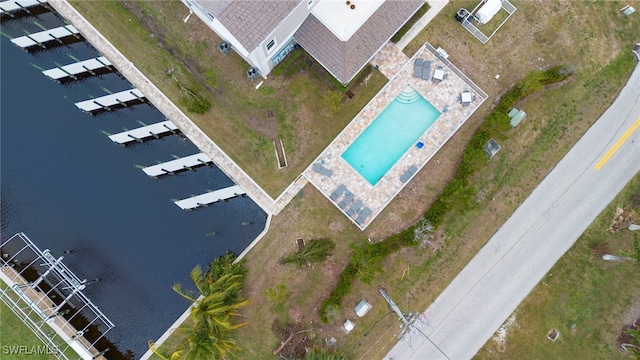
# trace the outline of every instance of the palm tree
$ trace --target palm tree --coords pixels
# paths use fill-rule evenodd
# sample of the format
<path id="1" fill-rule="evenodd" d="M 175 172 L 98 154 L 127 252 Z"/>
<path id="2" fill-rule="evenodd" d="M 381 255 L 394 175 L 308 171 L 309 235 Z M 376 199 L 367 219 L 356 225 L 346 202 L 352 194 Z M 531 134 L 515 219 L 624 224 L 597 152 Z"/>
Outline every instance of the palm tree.
<path id="1" fill-rule="evenodd" d="M 192 279 L 200 291 L 202 295 L 196 298 L 192 293 L 183 290 L 181 284 L 174 284 L 173 289 L 180 295 L 194 304 L 191 313 L 192 319 L 197 323 L 202 323 L 204 327 L 215 331 L 234 330 L 246 324 L 244 323 L 233 325 L 230 318 L 239 315 L 239 310 L 248 304 L 248 300 L 238 300 L 236 295 L 240 290 L 242 286 L 242 275 L 225 275 L 212 282 L 204 276 L 199 268 L 195 268 L 191 273 Z"/>
<path id="2" fill-rule="evenodd" d="M 626 258 L 634 261 L 638 264 L 640 265 L 640 239 L 636 238 L 634 241 L 633 248 L 631 251 L 621 251 L 621 254 Z"/>
<path id="3" fill-rule="evenodd" d="M 231 337 L 231 332 L 245 325 L 247 323 L 234 323 L 233 318 L 240 315 L 239 310 L 248 304 L 248 300 L 241 300 L 240 293 L 243 283 L 243 275 L 233 274 L 222 275 L 216 279 L 210 272 L 204 273 L 200 267 L 196 267 L 191 272 L 190 276 L 200 294 L 183 290 L 181 284 L 176 284 L 172 287 L 179 295 L 192 303 L 191 315 L 194 325 L 190 328 L 180 328 L 188 333 L 185 340 L 171 356 L 170 360 L 189 360 L 226 359 L 240 349 L 236 343 Z M 165 360 L 169 360 L 159 354 L 154 344 L 149 342 L 150 349 Z"/>
<path id="4" fill-rule="evenodd" d="M 303 266 L 308 263 L 324 261 L 328 256 L 330 256 L 335 247 L 334 242 L 326 238 L 319 239 L 311 239 L 307 246 L 290 255 L 285 258 L 285 263 L 294 263 L 300 266 Z"/>
<path id="5" fill-rule="evenodd" d="M 347 358 L 340 353 L 331 353 L 326 350 L 322 349 L 315 348 L 310 351 L 306 353 L 305 360 L 344 360 Z"/>
<path id="6" fill-rule="evenodd" d="M 190 332 L 187 338 L 179 350 L 172 354 L 171 360 L 209 360 L 226 359 L 231 356 L 240 349 L 233 339 L 226 338 L 222 338 L 213 334 L 210 330 L 203 327 L 194 327 Z"/>

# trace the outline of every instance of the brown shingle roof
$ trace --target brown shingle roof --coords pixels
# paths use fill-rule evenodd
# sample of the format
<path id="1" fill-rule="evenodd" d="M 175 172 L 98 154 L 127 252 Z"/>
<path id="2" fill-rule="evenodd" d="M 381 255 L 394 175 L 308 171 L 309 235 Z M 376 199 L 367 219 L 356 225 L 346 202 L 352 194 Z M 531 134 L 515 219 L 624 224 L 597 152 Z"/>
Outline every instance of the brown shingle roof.
<path id="1" fill-rule="evenodd" d="M 341 41 L 313 15 L 309 16 L 294 35 L 296 41 L 342 83 L 347 84 L 360 71 L 373 56 L 418 9 L 425 2 L 421 0 L 387 0 L 380 7 L 352 36 L 348 41 Z"/>
<path id="2" fill-rule="evenodd" d="M 252 51 L 264 40 L 302 0 L 201 0 L 197 2 L 205 8 L 224 25 L 224 26 L 248 51 Z"/>
<path id="3" fill-rule="evenodd" d="M 207 10 L 210 14 L 217 18 L 221 15 L 224 11 L 234 0 L 200 0 L 196 2 Z"/>

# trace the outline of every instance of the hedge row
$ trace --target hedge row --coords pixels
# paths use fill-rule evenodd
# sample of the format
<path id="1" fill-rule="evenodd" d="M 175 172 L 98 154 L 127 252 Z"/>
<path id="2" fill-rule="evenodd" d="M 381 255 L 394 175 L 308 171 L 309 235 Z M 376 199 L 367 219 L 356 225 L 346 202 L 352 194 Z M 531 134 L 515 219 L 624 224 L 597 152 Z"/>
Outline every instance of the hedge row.
<path id="1" fill-rule="evenodd" d="M 564 66 L 557 66 L 546 70 L 530 72 L 523 80 L 516 84 L 503 95 L 500 101 L 488 116 L 470 140 L 463 154 L 457 169 L 456 175 L 434 202 L 432 206 L 425 212 L 424 216 L 436 229 L 443 221 L 445 216 L 449 211 L 454 210 L 462 213 L 474 207 L 475 189 L 469 185 L 469 178 L 489 162 L 483 147 L 491 138 L 502 140 L 507 139 L 507 132 L 510 128 L 508 112 L 519 100 L 549 85 L 562 81 L 574 72 L 569 68 Z"/>
<path id="2" fill-rule="evenodd" d="M 366 240 L 359 244 L 354 244 L 352 247 L 353 253 L 347 265 L 340 275 L 337 284 L 328 297 L 323 303 L 319 311 L 320 316 L 323 322 L 329 322 L 331 319 L 331 309 L 336 309 L 341 306 L 343 298 L 349 293 L 353 281 L 359 274 L 364 283 L 369 283 L 373 278 L 376 273 L 382 270 L 380 263 L 385 257 L 397 251 L 406 246 L 415 245 L 414 235 L 414 225 L 402 231 L 389 237 L 382 241 L 370 244 Z"/>
<path id="3" fill-rule="evenodd" d="M 470 140 L 459 164 L 455 177 L 447 186 L 423 216 L 435 228 L 442 224 L 445 215 L 452 210 L 463 212 L 473 207 L 475 202 L 475 190 L 469 184 L 469 178 L 489 162 L 483 147 L 490 138 L 505 139 L 510 128 L 507 112 L 521 99 L 541 89 L 546 86 L 566 79 L 572 72 L 568 67 L 559 66 L 542 71 L 533 72 L 505 93 L 498 104 L 488 116 Z M 354 279 L 359 275 L 363 282 L 368 283 L 373 279 L 376 273 L 382 271 L 380 264 L 385 257 L 399 250 L 403 247 L 417 244 L 414 237 L 414 225 L 400 232 L 390 236 L 384 240 L 373 244 L 366 242 L 352 246 L 352 254 L 347 265 L 339 277 L 337 285 L 323 303 L 319 311 L 322 321 L 330 322 L 333 309 L 339 309 L 343 299 L 349 292 Z"/>

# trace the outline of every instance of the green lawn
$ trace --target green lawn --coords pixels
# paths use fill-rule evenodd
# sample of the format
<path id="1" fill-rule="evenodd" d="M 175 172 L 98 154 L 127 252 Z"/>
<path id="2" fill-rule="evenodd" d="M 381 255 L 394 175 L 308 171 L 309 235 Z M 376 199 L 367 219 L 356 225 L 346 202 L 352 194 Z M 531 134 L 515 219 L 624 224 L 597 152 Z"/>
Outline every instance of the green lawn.
<path id="1" fill-rule="evenodd" d="M 347 100 L 342 86 L 310 56 L 299 56 L 294 65 L 279 75 L 271 74 L 257 91 L 256 86 L 263 78 L 250 82 L 245 74 L 248 64 L 234 52 L 224 55 L 216 48 L 222 40 L 195 15 L 185 24 L 183 19 L 189 12 L 180 1 L 169 1 L 71 1 L 72 5 L 130 60 L 166 95 L 187 113 L 193 121 L 274 198 L 285 189 L 353 118 L 388 80 L 378 72 L 373 72 L 370 77 L 357 77 L 349 87 L 356 95 L 353 99 Z M 202 115 L 189 113 L 181 103 L 181 94 L 173 77 L 211 103 L 211 109 Z M 288 167 L 278 170 L 273 143 L 274 139 L 282 139 L 286 153 Z"/>
<path id="2" fill-rule="evenodd" d="M 337 337 L 338 347 L 356 358 L 381 358 L 393 343 L 397 325 L 391 315 L 376 323 L 387 310 L 376 289 L 383 285 L 405 311 L 423 311 L 566 152 L 610 104 L 635 64 L 627 48 L 637 39 L 638 17 L 626 19 L 618 14 L 619 2 L 578 2 L 569 7 L 558 1 L 544 3 L 517 2 L 518 11 L 486 46 L 479 43 L 452 19 L 461 2 L 451 3 L 405 50 L 410 57 L 425 41 L 446 48 L 454 62 L 490 95 L 490 99 L 437 154 L 438 165 L 431 163 L 418 175 L 428 174 L 428 179 L 417 177 L 364 233 L 358 230 L 320 194 L 309 186 L 273 219 L 269 233 L 248 255 L 247 296 L 253 301 L 244 314 L 249 324 L 239 332 L 239 341 L 246 350 L 242 357 L 252 359 L 269 359 L 280 341 L 271 329 L 274 320 L 298 320 L 313 327 L 319 342 L 328 337 Z M 170 97 L 178 101 L 180 96 L 165 71 L 172 68 L 182 81 L 208 97 L 214 107 L 206 116 L 193 116 L 193 120 L 272 195 L 279 193 L 342 128 L 387 80 L 376 72 L 350 102 L 342 102 L 337 110 L 331 111 L 334 88 L 318 78 L 318 72 L 303 65 L 270 78 L 257 93 L 243 75 L 246 64 L 233 53 L 224 58 L 215 48 L 217 39 L 198 21 L 181 22 L 187 11 L 178 1 L 127 2 L 131 12 L 120 2 L 77 1 L 73 4 Z M 431 196 L 443 189 L 473 131 L 479 126 L 494 100 L 531 70 L 566 63 L 578 69 L 574 78 L 518 103 L 530 116 L 502 142 L 503 149 L 473 180 L 478 207 L 464 214 L 451 213 L 437 236 L 438 251 L 428 247 L 396 253 L 384 261 L 383 270 L 369 286 L 357 280 L 337 319 L 353 317 L 353 307 L 363 297 L 375 305 L 369 316 L 358 320 L 356 330 L 347 338 L 340 329 L 341 321 L 321 325 L 316 310 L 335 282 L 349 255 L 349 244 L 411 223 L 395 206 L 401 202 L 423 210 L 430 202 L 423 189 Z M 595 334 L 602 328 L 592 326 L 596 300 L 585 304 L 560 290 L 553 295 L 572 305 L 566 319 L 539 323 L 539 328 L 521 339 L 548 347 L 544 337 L 550 328 L 559 328 L 562 337 L 551 346 L 569 342 L 572 324 L 576 323 L 576 334 Z M 337 243 L 335 254 L 325 263 L 305 269 L 279 265 L 277 260 L 293 251 L 295 237 L 309 238 L 329 237 Z M 571 263 L 564 272 L 593 296 L 599 294 L 592 282 L 606 276 L 610 271 L 588 269 L 585 264 Z M 290 168 L 278 173 L 266 133 L 270 126 L 285 142 Z M 283 283 L 291 295 L 281 304 L 272 304 L 264 292 Z M 530 358 L 539 352 L 531 345 L 528 351 L 498 353 L 497 358 Z M 608 347 L 608 336 L 584 335 L 593 341 L 593 347 Z M 268 108 L 275 108 L 277 127 L 262 118 Z M 616 319 L 607 320 L 614 334 L 622 323 Z M 515 328 L 533 329 L 526 321 L 536 321 L 525 317 Z M 618 316 L 626 304 L 622 303 L 608 313 Z M 576 358 L 568 352 L 548 358 Z M 616 285 L 623 288 L 627 280 Z"/>
<path id="3" fill-rule="evenodd" d="M 27 350 L 38 349 L 43 349 L 44 344 L 41 340 L 37 338 L 33 332 L 28 328 L 24 324 L 4 303 L 0 301 L 0 359 L 7 360 L 21 360 L 26 358 L 36 360 L 48 360 L 55 359 L 55 355 L 35 354 L 25 355 L 24 350 L 22 354 L 11 353 L 10 347 L 25 346 Z"/>
<path id="4" fill-rule="evenodd" d="M 638 174 L 590 226 L 571 249 L 563 256 L 514 312 L 515 322 L 507 328 L 507 335 L 503 345 L 492 339 L 477 354 L 478 359 L 610 359 L 630 358 L 628 354 L 623 353 L 617 348 L 615 340 L 621 328 L 640 316 L 640 264 L 632 262 L 607 262 L 601 259 L 602 252 L 618 255 L 620 250 L 630 250 L 634 239 L 640 238 L 640 233 L 622 230 L 615 234 L 608 231 L 617 207 L 632 205 L 640 212 L 640 174 Z M 545 337 L 553 329 L 557 329 L 561 334 L 554 343 Z"/>

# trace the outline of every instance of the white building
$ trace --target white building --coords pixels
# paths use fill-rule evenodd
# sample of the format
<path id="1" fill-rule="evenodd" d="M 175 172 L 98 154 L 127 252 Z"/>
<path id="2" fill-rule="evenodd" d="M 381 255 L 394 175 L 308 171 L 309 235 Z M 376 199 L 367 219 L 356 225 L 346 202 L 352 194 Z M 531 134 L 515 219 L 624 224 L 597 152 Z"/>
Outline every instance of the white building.
<path id="1" fill-rule="evenodd" d="M 213 30 L 217 35 L 230 44 L 232 48 L 264 77 L 293 49 L 295 44 L 299 44 L 337 79 L 344 84 L 349 82 L 424 3 L 424 0 L 181 0 L 184 4 Z"/>

